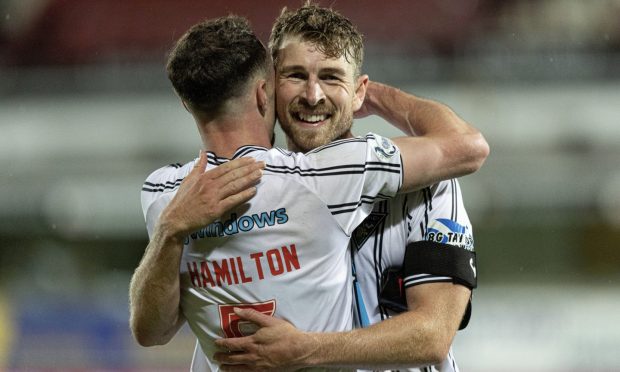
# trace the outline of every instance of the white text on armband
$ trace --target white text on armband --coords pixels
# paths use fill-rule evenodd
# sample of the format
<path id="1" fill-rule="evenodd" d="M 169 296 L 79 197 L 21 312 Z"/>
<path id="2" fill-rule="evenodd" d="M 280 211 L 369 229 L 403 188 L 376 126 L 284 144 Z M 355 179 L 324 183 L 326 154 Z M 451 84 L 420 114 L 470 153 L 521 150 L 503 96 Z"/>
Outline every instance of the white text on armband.
<path id="1" fill-rule="evenodd" d="M 236 213 L 232 213 L 229 219 L 223 222 L 219 221 L 214 222 L 199 230 L 191 234 L 185 239 L 184 244 L 188 244 L 191 238 L 193 240 L 202 239 L 208 237 L 221 237 L 225 235 L 233 235 L 242 232 L 247 232 L 256 228 L 260 229 L 278 224 L 284 224 L 288 222 L 288 216 L 284 207 L 278 209 L 260 213 L 261 214 L 244 215 L 238 218 Z"/>
<path id="2" fill-rule="evenodd" d="M 262 280 L 268 277 L 278 276 L 293 271 L 299 270 L 301 267 L 297 253 L 295 243 L 284 247 L 270 249 L 264 252 L 257 252 L 251 253 L 244 257 L 240 256 L 226 258 L 218 260 L 200 261 L 193 261 L 187 262 L 187 266 L 190 282 L 193 287 L 201 288 L 221 286 L 250 283 L 256 280 Z"/>

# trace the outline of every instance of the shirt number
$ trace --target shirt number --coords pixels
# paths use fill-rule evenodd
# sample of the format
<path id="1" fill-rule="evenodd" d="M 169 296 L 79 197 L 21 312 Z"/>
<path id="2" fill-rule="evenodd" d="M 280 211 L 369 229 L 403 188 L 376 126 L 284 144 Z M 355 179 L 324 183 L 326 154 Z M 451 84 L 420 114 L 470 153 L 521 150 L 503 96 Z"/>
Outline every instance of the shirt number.
<path id="1" fill-rule="evenodd" d="M 269 316 L 273 316 L 275 312 L 276 306 L 275 300 L 264 301 L 266 302 L 244 304 L 232 304 L 218 305 L 220 320 L 220 325 L 226 338 L 241 337 L 253 334 L 258 328 L 255 324 L 241 319 L 234 312 L 233 308 L 240 308 L 245 309 L 250 308 Z"/>

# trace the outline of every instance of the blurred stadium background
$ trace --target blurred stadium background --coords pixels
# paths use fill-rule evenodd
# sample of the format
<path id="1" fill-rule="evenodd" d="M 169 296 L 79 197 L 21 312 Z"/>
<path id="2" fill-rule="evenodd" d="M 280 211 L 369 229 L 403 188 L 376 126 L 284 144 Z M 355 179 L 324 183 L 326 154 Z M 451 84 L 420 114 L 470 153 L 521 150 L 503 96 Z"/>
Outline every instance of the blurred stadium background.
<path id="1" fill-rule="evenodd" d="M 354 21 L 367 38 L 365 70 L 373 79 L 395 85 L 407 91 L 444 102 L 484 132 L 493 150 L 481 172 L 461 179 L 466 203 L 474 224 L 480 276 L 471 326 L 458 334 L 454 351 L 463 371 L 519 371 L 620 370 L 620 37 L 620 0 L 455 0 L 420 1 L 324 0 Z M 271 23 L 283 5 L 297 7 L 302 1 L 84 0 L 1 0 L 0 7 L 0 152 L 3 162 L 0 183 L 0 370 L 188 370 L 194 339 L 186 329 L 167 346 L 145 349 L 134 344 L 128 331 L 127 283 L 148 241 L 139 204 L 139 190 L 146 175 L 163 164 L 188 161 L 200 148 L 193 122 L 179 104 L 164 74 L 165 52 L 189 26 L 205 18 L 237 13 L 248 17 L 263 40 L 267 40 Z M 358 135 L 371 130 L 388 135 L 398 134 L 382 121 L 370 118 L 356 124 Z"/>

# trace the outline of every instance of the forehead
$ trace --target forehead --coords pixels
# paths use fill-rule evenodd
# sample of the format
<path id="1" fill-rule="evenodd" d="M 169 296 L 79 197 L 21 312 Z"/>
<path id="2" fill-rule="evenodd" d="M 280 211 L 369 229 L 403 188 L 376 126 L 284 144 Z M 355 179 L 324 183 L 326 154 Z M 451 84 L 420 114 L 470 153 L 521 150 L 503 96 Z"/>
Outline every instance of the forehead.
<path id="1" fill-rule="evenodd" d="M 306 70 L 312 72 L 317 72 L 323 69 L 341 69 L 345 74 L 353 76 L 354 68 L 353 64 L 347 61 L 344 54 L 337 58 L 328 57 L 324 53 L 320 51 L 314 43 L 302 40 L 300 36 L 289 36 L 284 38 L 277 52 L 277 64 L 278 70 L 285 68 L 297 68 Z"/>

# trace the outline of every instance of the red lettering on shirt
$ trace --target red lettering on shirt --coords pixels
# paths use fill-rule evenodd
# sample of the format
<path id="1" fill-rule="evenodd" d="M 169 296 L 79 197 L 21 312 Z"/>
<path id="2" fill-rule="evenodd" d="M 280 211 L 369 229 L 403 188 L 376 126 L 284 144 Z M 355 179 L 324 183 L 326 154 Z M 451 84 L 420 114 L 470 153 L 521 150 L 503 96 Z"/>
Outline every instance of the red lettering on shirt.
<path id="1" fill-rule="evenodd" d="M 199 288 L 216 287 L 249 283 L 255 281 L 252 275 L 254 267 L 259 281 L 262 280 L 281 275 L 301 269 L 301 265 L 295 244 L 252 253 L 245 259 L 241 256 L 224 258 L 217 260 L 195 261 L 187 262 L 187 271 L 189 275 L 191 286 Z M 244 263 L 247 264 L 253 260 L 255 265 L 248 265 L 252 269 L 248 272 Z M 268 272 L 263 269 L 263 258 L 265 259 L 268 267 Z M 200 264 L 200 270 L 197 268 Z"/>
<path id="2" fill-rule="evenodd" d="M 217 283 L 218 287 L 222 285 L 222 279 L 226 279 L 226 282 L 229 286 L 232 282 L 231 279 L 231 275 L 228 269 L 228 261 L 225 259 L 220 262 L 222 262 L 221 267 L 216 261 L 212 261 L 213 270 L 215 275 L 215 279 Z"/>
<path id="3" fill-rule="evenodd" d="M 300 265 L 296 249 L 295 244 L 290 245 L 291 251 L 286 246 L 282 246 L 282 253 L 286 267 L 287 272 L 293 271 L 292 266 L 296 270 L 300 270 Z"/>
<path id="4" fill-rule="evenodd" d="M 266 254 L 270 270 L 272 276 L 281 275 L 284 271 L 280 251 L 276 249 L 272 249 L 268 251 L 267 250 Z"/>
<path id="5" fill-rule="evenodd" d="M 241 257 L 236 257 L 238 265 L 240 275 L 242 283 L 245 283 L 252 282 L 252 277 L 247 277 L 244 270 L 243 262 L 241 259 Z"/>
<path id="6" fill-rule="evenodd" d="M 263 253 L 261 252 L 251 253 L 250 257 L 255 260 L 256 266 L 257 271 L 259 280 L 263 280 L 264 278 L 262 267 L 260 260 L 260 259 L 263 255 Z"/>

